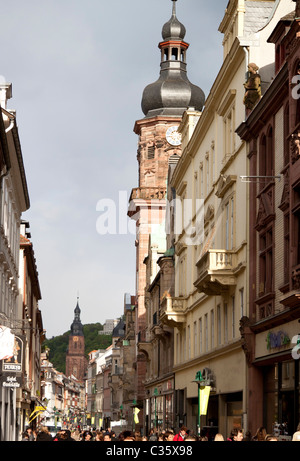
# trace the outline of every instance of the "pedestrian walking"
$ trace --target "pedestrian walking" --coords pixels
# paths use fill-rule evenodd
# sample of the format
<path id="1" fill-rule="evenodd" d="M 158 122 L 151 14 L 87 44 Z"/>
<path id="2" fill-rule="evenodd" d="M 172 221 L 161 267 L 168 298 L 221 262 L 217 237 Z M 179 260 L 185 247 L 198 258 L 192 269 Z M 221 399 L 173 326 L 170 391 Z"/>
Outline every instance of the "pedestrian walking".
<path id="1" fill-rule="evenodd" d="M 267 433 L 267 431 L 265 427 L 262 426 L 258 428 L 255 435 L 253 436 L 252 440 L 255 441 L 265 441 Z"/>
<path id="2" fill-rule="evenodd" d="M 22 435 L 22 437 L 21 441 L 29 441 L 29 435 L 27 431 L 24 431 Z"/>
<path id="3" fill-rule="evenodd" d="M 242 429 L 237 428 L 233 428 L 227 441 L 242 441 L 243 439 L 243 433 Z"/>
<path id="4" fill-rule="evenodd" d="M 184 440 L 187 435 L 187 428 L 184 426 L 182 426 L 179 431 L 178 434 L 176 434 L 173 440 L 174 441 L 184 441 Z"/>
<path id="5" fill-rule="evenodd" d="M 36 440 L 37 442 L 44 441 L 53 441 L 53 439 L 47 427 L 46 426 L 42 426 L 38 432 L 37 435 Z"/>
<path id="6" fill-rule="evenodd" d="M 153 428 L 151 428 L 149 434 L 149 441 L 157 441 L 157 435 Z"/>
<path id="7" fill-rule="evenodd" d="M 26 429 L 26 433 L 27 432 L 29 437 L 29 441 L 35 441 L 35 437 L 33 431 L 31 427 L 29 427 Z"/>
<path id="8" fill-rule="evenodd" d="M 82 438 L 82 441 L 92 441 L 93 439 L 93 435 L 91 431 L 84 431 Z"/>

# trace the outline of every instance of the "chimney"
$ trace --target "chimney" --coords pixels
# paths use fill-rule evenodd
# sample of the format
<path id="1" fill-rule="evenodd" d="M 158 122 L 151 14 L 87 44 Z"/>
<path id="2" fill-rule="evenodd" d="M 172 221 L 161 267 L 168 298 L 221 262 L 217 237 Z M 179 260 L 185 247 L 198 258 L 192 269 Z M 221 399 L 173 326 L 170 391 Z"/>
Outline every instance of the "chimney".
<path id="1" fill-rule="evenodd" d="M 0 81 L 0 104 L 2 108 L 7 109 L 7 101 L 12 98 L 12 84 L 10 83 L 1 83 Z"/>

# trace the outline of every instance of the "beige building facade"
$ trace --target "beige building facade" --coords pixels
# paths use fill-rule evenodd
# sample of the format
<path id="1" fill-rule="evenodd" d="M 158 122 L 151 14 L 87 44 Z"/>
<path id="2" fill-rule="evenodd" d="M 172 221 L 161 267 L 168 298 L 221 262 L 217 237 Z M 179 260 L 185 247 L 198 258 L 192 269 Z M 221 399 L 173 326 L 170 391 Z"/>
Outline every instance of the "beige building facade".
<path id="1" fill-rule="evenodd" d="M 177 227 L 175 247 L 175 295 L 169 302 L 165 322 L 176 323 L 174 334 L 174 357 L 175 389 L 181 392 L 184 403 L 179 421 L 197 431 L 198 399 L 198 386 L 194 379 L 198 371 L 205 371 L 211 376 L 211 391 L 207 415 L 201 417 L 201 429 L 205 432 L 219 431 L 228 437 L 232 428 L 239 426 L 247 431 L 247 368 L 240 335 L 240 320 L 247 315 L 249 290 L 248 257 L 248 163 L 246 146 L 234 132 L 247 115 L 244 100 L 247 66 L 254 62 L 259 68 L 262 95 L 274 76 L 274 45 L 266 41 L 279 19 L 294 8 L 293 1 L 264 1 L 230 0 L 219 28 L 223 36 L 224 60 L 206 101 L 205 108 L 201 113 L 190 108 L 186 111 L 179 129 L 182 135 L 182 155 L 170 183 L 176 191 L 176 219 Z"/>

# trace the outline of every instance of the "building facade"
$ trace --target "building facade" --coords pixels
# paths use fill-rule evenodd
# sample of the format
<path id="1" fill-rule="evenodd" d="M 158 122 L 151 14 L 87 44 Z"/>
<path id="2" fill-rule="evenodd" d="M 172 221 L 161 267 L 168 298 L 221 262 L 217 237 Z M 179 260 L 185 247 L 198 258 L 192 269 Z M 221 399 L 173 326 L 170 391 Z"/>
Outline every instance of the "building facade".
<path id="1" fill-rule="evenodd" d="M 31 239 L 28 222 L 22 220 L 21 223 L 20 247 L 19 282 L 18 315 L 17 315 L 19 326 L 18 331 L 23 341 L 24 352 L 23 361 L 23 383 L 21 388 L 17 390 L 17 408 L 19 424 L 19 435 L 21 436 L 22 433 L 29 424 L 30 416 L 41 396 L 41 352 L 42 344 L 45 339 L 45 332 L 43 328 L 42 314 L 39 308 L 39 302 L 42 297 L 39 282 L 36 260 Z"/>
<path id="2" fill-rule="evenodd" d="M 249 312 L 242 322 L 242 332 L 248 367 L 248 382 L 249 422 L 256 426 L 263 424 L 270 433 L 277 425 L 285 426 L 285 431 L 291 435 L 296 429 L 299 422 L 299 357 L 297 348 L 299 331 L 299 206 L 298 193 L 300 177 L 299 163 L 299 137 L 300 117 L 299 90 L 300 48 L 299 36 L 300 28 L 300 4 L 294 2 L 288 14 L 282 15 L 267 40 L 274 45 L 275 72 L 273 81 L 260 101 L 237 131 L 248 147 L 249 169 L 250 180 L 249 185 L 249 288 Z"/>
<path id="3" fill-rule="evenodd" d="M 176 2 L 173 0 L 173 9 L 171 19 L 163 26 L 162 33 L 163 40 L 159 44 L 161 55 L 161 67 L 159 79 L 145 88 L 142 99 L 142 107 L 145 117 L 135 122 L 134 132 L 139 136 L 138 149 L 139 183 L 137 188 L 133 189 L 131 194 L 128 215 L 136 221 L 136 295 L 135 322 L 137 343 L 144 337 L 147 325 L 147 309 L 145 304 L 146 288 L 146 268 L 144 260 L 148 253 L 149 245 L 149 235 L 165 222 L 166 202 L 166 184 L 168 172 L 168 162 L 171 155 L 181 155 L 180 138 L 177 131 L 184 111 L 189 105 L 201 110 L 204 102 L 204 95 L 201 89 L 189 82 L 187 75 L 187 50 L 189 46 L 184 40 L 186 29 L 178 20 L 176 14 Z M 146 413 L 144 406 L 146 400 L 145 383 L 147 368 L 147 359 L 144 353 L 137 349 L 136 360 L 136 393 L 135 400 L 140 412 L 138 430 L 144 426 Z"/>
<path id="4" fill-rule="evenodd" d="M 249 404 L 247 390 L 247 379 L 248 371 L 240 330 L 240 319 L 248 315 L 249 283 L 249 206 L 248 185 L 240 178 L 248 175 L 248 163 L 246 147 L 236 133 L 237 128 L 265 92 L 274 76 L 274 45 L 267 40 L 279 19 L 290 11 L 292 2 L 268 1 L 238 1 L 230 0 L 219 28 L 224 37 L 223 44 L 224 53 L 222 65 L 206 100 L 204 113 L 190 109 L 185 114 L 178 131 L 182 133 L 182 154 L 171 180 L 171 184 L 176 191 L 176 211 L 181 208 L 181 214 L 186 220 L 182 229 L 176 232 L 175 253 L 175 297 L 169 301 L 168 317 L 177 323 L 174 333 L 174 366 L 176 389 L 181 396 L 180 420 L 192 429 L 209 433 L 218 430 L 227 437 L 234 426 L 249 429 Z M 198 384 L 195 379 L 199 371 L 209 378 L 211 389 L 207 414 L 202 416 L 198 426 Z"/>
<path id="5" fill-rule="evenodd" d="M 52 363 L 48 359 L 47 351 L 42 354 L 41 367 L 41 396 L 38 405 L 41 409 L 36 419 L 38 423 L 47 426 L 54 436 L 60 428 L 73 428 L 78 426 L 82 427 L 86 422 L 86 414 L 85 387 L 84 383 L 80 382 L 73 376 L 68 377 L 54 368 Z"/>
<path id="6" fill-rule="evenodd" d="M 21 235 L 21 251 L 20 247 L 20 237 L 22 218 L 22 213 L 29 209 L 30 203 L 20 139 L 15 111 L 8 109 L 8 101 L 12 96 L 12 84 L 0 84 L 0 107 L 1 111 L 0 124 L 0 322 L 1 328 L 10 329 L 15 341 L 14 358 L 9 358 L 1 361 L 0 418 L 0 441 L 12 441 L 19 440 L 30 413 L 40 392 L 40 362 L 41 342 L 43 338 L 43 330 L 41 313 L 38 307 L 38 302 L 41 297 L 32 245 L 25 235 Z"/>

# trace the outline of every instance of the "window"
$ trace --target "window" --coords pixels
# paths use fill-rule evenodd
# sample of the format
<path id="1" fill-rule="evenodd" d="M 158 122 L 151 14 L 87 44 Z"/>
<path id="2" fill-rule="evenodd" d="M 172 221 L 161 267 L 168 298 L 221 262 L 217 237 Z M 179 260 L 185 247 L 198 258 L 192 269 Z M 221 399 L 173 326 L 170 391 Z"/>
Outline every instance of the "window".
<path id="1" fill-rule="evenodd" d="M 208 316 L 209 315 L 205 314 L 205 350 L 207 353 L 208 349 Z"/>
<path id="2" fill-rule="evenodd" d="M 184 257 L 181 258 L 180 263 L 179 270 L 180 268 L 179 281 L 179 294 L 180 296 L 184 296 L 185 295 L 186 283 L 186 258 Z"/>
<path id="3" fill-rule="evenodd" d="M 198 347 L 197 340 L 198 342 L 197 333 L 197 323 L 195 320 L 194 325 L 194 356 L 196 356 L 198 351 Z"/>
<path id="4" fill-rule="evenodd" d="M 209 193 L 210 187 L 210 178 L 209 161 L 209 156 L 207 153 L 206 158 L 206 195 L 210 194 Z"/>
<path id="5" fill-rule="evenodd" d="M 212 167 L 212 183 L 216 182 L 215 181 L 215 145 L 213 141 L 211 148 Z"/>
<path id="6" fill-rule="evenodd" d="M 224 342 L 227 343 L 228 341 L 228 306 L 226 302 L 224 305 Z"/>
<path id="7" fill-rule="evenodd" d="M 272 181 L 272 176 L 274 176 L 274 160 L 273 137 L 273 130 L 271 126 L 268 130 L 267 135 L 263 135 L 260 142 L 259 155 L 259 175 L 266 178 L 260 182 L 260 188 L 263 189 L 268 182 Z"/>
<path id="8" fill-rule="evenodd" d="M 213 350 L 214 346 L 214 339 L 215 333 L 214 329 L 215 331 L 214 320 L 214 310 L 211 310 L 211 347 Z"/>
<path id="9" fill-rule="evenodd" d="M 203 169 L 203 165 L 201 162 L 200 169 L 200 192 L 199 196 L 200 198 L 204 198 L 204 176 Z"/>
<path id="10" fill-rule="evenodd" d="M 218 345 L 221 345 L 221 307 L 219 304 L 217 307 L 217 320 L 218 336 Z"/>
<path id="11" fill-rule="evenodd" d="M 202 333 L 202 318 L 200 318 L 199 321 L 199 350 L 200 354 L 201 354 L 203 350 L 202 347 L 203 340 Z"/>
<path id="12" fill-rule="evenodd" d="M 187 330 L 188 340 L 187 338 L 188 342 L 188 357 L 186 358 L 190 359 L 191 357 L 191 335 L 190 326 L 188 326 L 188 332 Z"/>
<path id="13" fill-rule="evenodd" d="M 261 296 L 272 291 L 273 287 L 273 232 L 272 227 L 265 232 L 261 233 L 259 237 L 259 248 L 260 252 L 259 261 L 259 296 Z"/>
<path id="14" fill-rule="evenodd" d="M 290 218 L 288 212 L 284 217 L 284 283 L 288 283 L 289 281 L 289 274 L 290 254 L 289 255 L 290 248 L 290 230 L 289 232 Z"/>
<path id="15" fill-rule="evenodd" d="M 233 104 L 223 119 L 224 127 L 224 139 L 225 153 L 225 157 L 223 161 L 227 161 L 230 156 L 234 153 L 235 149 L 235 107 Z"/>
<path id="16" fill-rule="evenodd" d="M 241 288 L 240 291 L 240 316 L 241 318 L 244 317 L 245 313 L 244 315 L 244 288 Z"/>
<path id="17" fill-rule="evenodd" d="M 178 49 L 176 48 L 172 48 L 172 60 L 173 60 L 177 61 L 178 59 Z"/>
<path id="18" fill-rule="evenodd" d="M 235 338 L 235 296 L 232 296 L 232 338 Z"/>
<path id="19" fill-rule="evenodd" d="M 224 214 L 225 212 L 225 249 L 228 250 L 232 250 L 234 246 L 234 226 L 235 228 L 234 221 L 234 198 L 231 198 L 225 205 Z"/>
<path id="20" fill-rule="evenodd" d="M 225 242 L 225 249 L 228 250 L 229 248 L 229 203 L 227 203 L 225 207 Z"/>
<path id="21" fill-rule="evenodd" d="M 155 147 L 153 146 L 148 146 L 147 151 L 147 159 L 154 159 L 155 155 Z"/>

